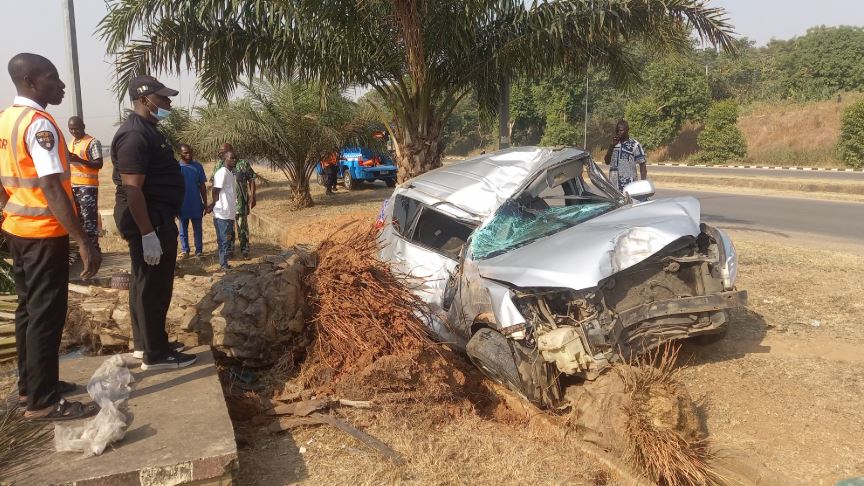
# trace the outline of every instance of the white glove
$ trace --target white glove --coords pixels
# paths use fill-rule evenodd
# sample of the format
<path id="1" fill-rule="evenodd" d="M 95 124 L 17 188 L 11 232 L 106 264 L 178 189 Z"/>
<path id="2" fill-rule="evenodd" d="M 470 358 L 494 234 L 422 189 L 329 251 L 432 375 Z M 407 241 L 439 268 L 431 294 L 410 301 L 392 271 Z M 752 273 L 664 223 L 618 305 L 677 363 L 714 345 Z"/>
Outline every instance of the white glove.
<path id="1" fill-rule="evenodd" d="M 162 253 L 162 250 L 160 242 L 155 232 L 154 231 L 142 236 L 143 254 L 145 262 L 150 265 L 158 265 L 160 261 Z"/>

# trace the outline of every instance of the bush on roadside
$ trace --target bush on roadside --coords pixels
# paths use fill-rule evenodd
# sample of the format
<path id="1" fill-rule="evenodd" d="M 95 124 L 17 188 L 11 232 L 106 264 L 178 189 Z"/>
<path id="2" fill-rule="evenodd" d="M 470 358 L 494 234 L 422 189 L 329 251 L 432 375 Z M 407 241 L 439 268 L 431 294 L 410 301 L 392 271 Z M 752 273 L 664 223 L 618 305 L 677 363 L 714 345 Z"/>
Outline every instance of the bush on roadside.
<path id="1" fill-rule="evenodd" d="M 746 155 L 746 142 L 742 133 L 737 126 L 738 112 L 738 104 L 732 100 L 725 100 L 714 103 L 709 108 L 704 129 L 697 137 L 697 141 L 700 151 L 694 158 L 702 162 L 715 164 L 733 160 L 743 159 Z"/>
<path id="2" fill-rule="evenodd" d="M 850 105 L 843 113 L 841 125 L 841 131 L 837 147 L 838 157 L 848 166 L 854 168 L 860 168 L 864 167 L 864 98 Z"/>
<path id="3" fill-rule="evenodd" d="M 677 132 L 678 128 L 675 120 L 665 115 L 658 107 L 659 103 L 650 97 L 645 97 L 627 104 L 625 111 L 625 118 L 628 122 L 630 127 L 630 133 L 640 141 L 644 148 L 649 150 L 654 149 L 672 140 Z"/>

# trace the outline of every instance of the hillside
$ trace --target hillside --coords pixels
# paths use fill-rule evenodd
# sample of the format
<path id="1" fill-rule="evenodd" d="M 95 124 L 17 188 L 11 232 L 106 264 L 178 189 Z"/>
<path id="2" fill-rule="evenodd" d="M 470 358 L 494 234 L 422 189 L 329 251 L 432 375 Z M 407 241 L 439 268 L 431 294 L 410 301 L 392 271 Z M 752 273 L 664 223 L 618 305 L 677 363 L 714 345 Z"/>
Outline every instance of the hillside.
<path id="1" fill-rule="evenodd" d="M 864 95 L 860 93 L 847 93 L 831 100 L 803 103 L 781 102 L 760 102 L 742 107 L 738 124 L 747 142 L 747 156 L 744 162 L 749 165 L 786 166 L 841 167 L 841 162 L 834 156 L 834 148 L 839 137 L 841 116 L 846 107 Z M 697 150 L 696 139 L 700 127 L 688 123 L 683 127 L 675 141 L 669 147 L 662 147 L 649 153 L 649 159 L 653 162 L 685 161 Z M 634 132 L 633 136 L 638 139 L 639 135 Z"/>

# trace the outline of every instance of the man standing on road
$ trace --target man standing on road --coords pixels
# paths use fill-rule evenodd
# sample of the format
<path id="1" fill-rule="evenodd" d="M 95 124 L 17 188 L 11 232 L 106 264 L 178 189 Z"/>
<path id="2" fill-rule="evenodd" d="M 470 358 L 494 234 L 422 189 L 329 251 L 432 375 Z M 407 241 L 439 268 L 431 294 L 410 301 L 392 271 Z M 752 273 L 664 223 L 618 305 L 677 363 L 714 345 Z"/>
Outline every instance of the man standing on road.
<path id="1" fill-rule="evenodd" d="M 623 192 L 625 186 L 638 180 L 635 166 L 639 165 L 639 173 L 642 180 L 647 179 L 646 155 L 640 143 L 629 136 L 629 125 L 624 119 L 617 122 L 615 134 L 605 156 L 605 164 L 610 165 L 609 178 L 612 183 L 617 185 L 618 189 Z"/>
<path id="2" fill-rule="evenodd" d="M 179 219 L 180 223 L 179 232 L 182 256 L 188 257 L 190 252 L 188 233 L 189 222 L 191 221 L 194 235 L 195 257 L 201 257 L 203 249 L 202 217 L 207 206 L 206 184 L 206 176 L 203 166 L 197 161 L 193 159 L 194 154 L 191 146 L 183 143 L 180 147 L 180 167 L 184 180 L 185 191 Z"/>
<path id="3" fill-rule="evenodd" d="M 101 256 L 81 226 L 75 213 L 65 139 L 55 120 L 45 110 L 48 104 L 59 105 L 64 97 L 64 86 L 55 67 L 48 59 L 35 54 L 21 53 L 10 59 L 8 70 L 17 91 L 13 104 L 0 114 L 0 202 L 3 206 L 2 231 L 11 254 L 18 304 L 15 314 L 15 326 L 18 361 L 18 406 L 26 406 L 25 418 L 38 421 L 70 420 L 90 416 L 98 410 L 97 405 L 66 401 L 60 396 L 75 391 L 76 385 L 59 381 L 59 350 L 68 304 L 68 269 L 69 235 L 77 241 L 84 269 L 81 275 L 85 279 L 94 276 L 101 264 Z"/>
<path id="4" fill-rule="evenodd" d="M 133 111 L 116 133 L 112 143 L 113 181 L 116 186 L 114 217 L 119 231 L 128 244 L 131 258 L 131 271 L 129 301 L 135 351 L 143 360 L 142 370 L 186 367 L 195 361 L 195 356 L 178 352 L 184 348 L 181 343 L 169 343 L 165 327 L 166 317 L 172 296 L 177 250 L 178 231 L 175 224 L 184 196 L 184 183 L 180 168 L 169 142 L 155 125 L 170 114 L 171 98 L 179 93 L 150 76 L 138 76 L 129 83 L 129 94 L 133 104 Z"/>
<path id="5" fill-rule="evenodd" d="M 328 195 L 333 195 L 336 191 L 338 171 L 338 165 L 340 158 L 338 154 L 334 151 L 324 158 L 321 162 L 321 166 L 324 178 L 324 184 L 326 189 L 325 194 Z"/>
<path id="6" fill-rule="evenodd" d="M 79 218 L 84 229 L 94 246 L 99 250 L 98 203 L 99 171 L 103 166 L 102 147 L 100 141 L 86 133 L 83 118 L 76 116 L 69 118 L 68 125 L 69 131 L 73 138 L 68 146 L 71 170 L 71 183 Z"/>
<path id="7" fill-rule="evenodd" d="M 243 159 L 237 160 L 233 171 L 236 182 L 236 199 L 237 203 L 236 218 L 237 233 L 240 248 L 243 258 L 249 258 L 249 237 L 248 216 L 252 208 L 256 207 L 257 186 L 256 181 L 257 175 L 252 168 L 250 163 Z M 225 143 L 220 147 L 219 160 L 214 169 L 214 175 L 211 179 L 215 178 L 216 172 L 224 166 L 224 154 L 228 152 L 236 153 L 231 144 Z M 233 235 L 228 248 L 228 256 L 233 258 L 234 252 Z"/>
<path id="8" fill-rule="evenodd" d="M 229 150 L 223 153 L 224 165 L 214 175 L 212 198 L 213 202 L 208 209 L 213 212 L 215 229 L 217 237 L 218 251 L 220 267 L 224 271 L 230 269 L 228 261 L 230 257 L 228 252 L 230 243 L 234 236 L 234 220 L 238 212 L 237 197 L 237 185 L 234 172 L 236 163 L 236 157 L 233 151 Z"/>

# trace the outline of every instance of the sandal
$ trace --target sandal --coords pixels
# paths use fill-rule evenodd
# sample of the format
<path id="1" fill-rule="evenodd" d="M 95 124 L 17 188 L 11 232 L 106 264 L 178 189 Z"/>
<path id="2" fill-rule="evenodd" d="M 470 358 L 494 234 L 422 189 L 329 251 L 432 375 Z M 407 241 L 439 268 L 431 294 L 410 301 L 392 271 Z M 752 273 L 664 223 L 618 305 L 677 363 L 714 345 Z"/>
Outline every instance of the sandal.
<path id="1" fill-rule="evenodd" d="M 94 403 L 84 404 L 80 402 L 72 402 L 61 398 L 54 409 L 45 416 L 35 417 L 27 417 L 25 414 L 25 419 L 35 422 L 47 422 L 75 420 L 89 417 L 94 415 L 99 411 L 99 407 Z"/>
<path id="2" fill-rule="evenodd" d="M 78 389 L 78 385 L 74 383 L 58 380 L 57 390 L 58 394 L 63 395 L 67 395 L 76 392 Z M 27 402 L 26 398 L 22 399 L 18 398 L 17 403 L 13 405 L 11 403 L 14 399 L 14 397 L 10 397 L 7 401 L 7 407 L 10 408 L 19 407 L 26 408 Z"/>

